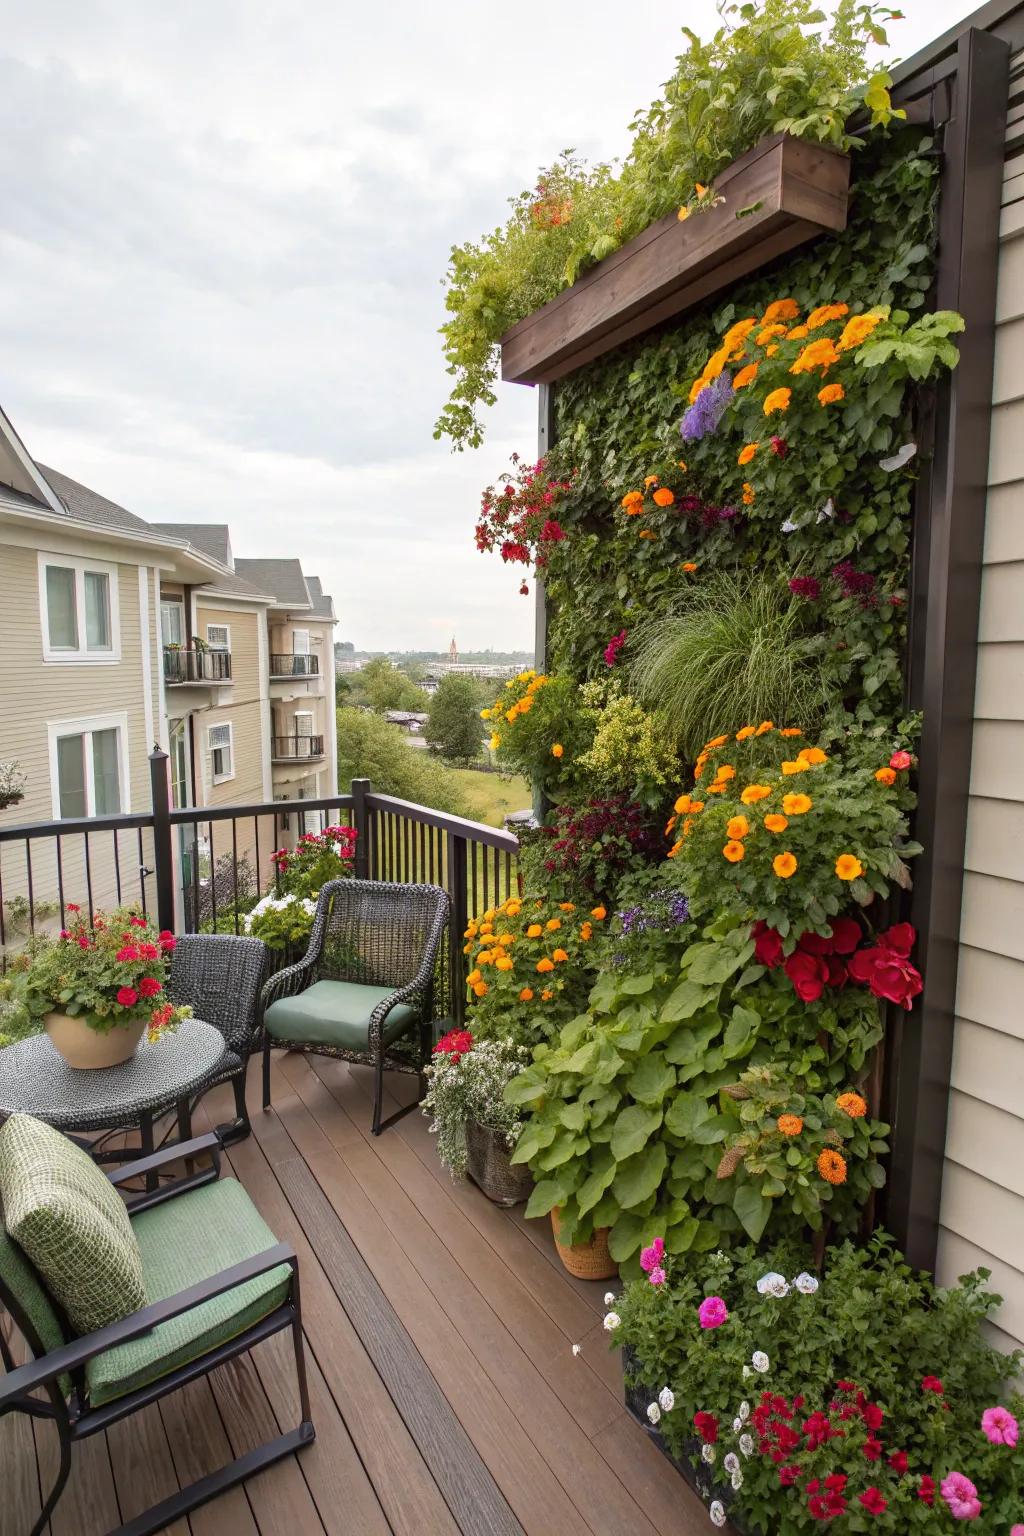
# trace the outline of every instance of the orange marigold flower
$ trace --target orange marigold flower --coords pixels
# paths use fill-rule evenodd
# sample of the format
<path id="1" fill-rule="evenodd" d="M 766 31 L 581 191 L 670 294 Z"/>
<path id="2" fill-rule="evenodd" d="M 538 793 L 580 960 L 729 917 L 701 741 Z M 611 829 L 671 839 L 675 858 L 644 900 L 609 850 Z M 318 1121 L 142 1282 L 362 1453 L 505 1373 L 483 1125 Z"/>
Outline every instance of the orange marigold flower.
<path id="1" fill-rule="evenodd" d="M 818 393 L 817 397 L 820 405 L 824 406 L 841 401 L 845 396 L 845 390 L 841 384 L 834 382 L 824 386 Z"/>
<path id="2" fill-rule="evenodd" d="M 770 787 L 762 784 L 753 784 L 746 787 L 741 793 L 740 798 L 742 803 L 749 806 L 769 796 L 772 792 Z"/>
<path id="3" fill-rule="evenodd" d="M 740 729 L 735 735 L 735 739 L 738 743 L 751 737 L 755 734 L 755 727 L 749 725 Z"/>
<path id="4" fill-rule="evenodd" d="M 633 490 L 624 495 L 620 504 L 624 508 L 632 515 L 638 510 L 644 499 L 642 491 Z"/>
<path id="5" fill-rule="evenodd" d="M 767 306 L 761 322 L 766 325 L 776 321 L 788 321 L 796 318 L 799 314 L 799 307 L 795 300 L 789 297 L 773 301 Z"/>
<path id="6" fill-rule="evenodd" d="M 821 338 L 806 345 L 789 369 L 790 373 L 795 375 L 812 371 L 818 367 L 826 372 L 828 368 L 839 361 L 840 355 L 833 341 L 829 338 Z"/>
<path id="7" fill-rule="evenodd" d="M 576 911 L 575 904 L 569 901 L 566 901 L 559 903 L 559 910 L 563 912 L 571 912 Z"/>
<path id="8" fill-rule="evenodd" d="M 783 811 L 790 816 L 795 816 L 805 814 L 812 808 L 813 802 L 810 796 L 800 793 L 790 793 L 783 796 Z"/>
<path id="9" fill-rule="evenodd" d="M 558 931 L 562 926 L 560 918 L 552 917 L 546 922 L 546 927 L 550 932 Z"/>
<path id="10" fill-rule="evenodd" d="M 760 331 L 755 338 L 756 345 L 764 347 L 776 337 L 785 334 L 787 327 L 783 324 L 770 324 Z"/>
<path id="11" fill-rule="evenodd" d="M 655 504 L 661 507 L 667 507 L 672 505 L 675 499 L 674 494 L 668 487 L 662 487 L 654 492 L 653 497 Z"/>
<path id="12" fill-rule="evenodd" d="M 733 390 L 742 389 L 752 383 L 757 375 L 759 363 L 754 362 L 746 365 L 737 372 L 733 379 Z"/>
<path id="13" fill-rule="evenodd" d="M 468 984 L 472 985 L 482 979 L 482 974 L 479 969 L 474 969 L 468 974 L 467 979 Z"/>
<path id="14" fill-rule="evenodd" d="M 816 1165 L 819 1173 L 824 1180 L 833 1185 L 842 1185 L 847 1179 L 847 1163 L 840 1153 L 827 1147 L 819 1154 Z"/>
<path id="15" fill-rule="evenodd" d="M 786 1113 L 779 1116 L 776 1123 L 779 1131 L 784 1135 L 790 1137 L 798 1136 L 803 1131 L 803 1121 L 800 1116 L 790 1113 Z"/>
<path id="16" fill-rule="evenodd" d="M 809 315 L 806 323 L 809 330 L 813 331 L 834 320 L 839 319 L 847 314 L 849 307 L 844 303 L 828 303 L 815 308 Z"/>
<path id="17" fill-rule="evenodd" d="M 821 765 L 828 761 L 827 755 L 821 748 L 815 747 L 809 747 L 801 750 L 797 755 L 798 760 L 803 761 L 813 766 Z"/>
<path id="18" fill-rule="evenodd" d="M 686 461 L 680 460 L 676 462 L 678 462 L 678 466 L 684 473 L 687 469 Z"/>
<path id="19" fill-rule="evenodd" d="M 704 810 L 705 802 L 699 801 L 692 801 L 690 807 L 690 813 L 698 813 Z"/>
<path id="20" fill-rule="evenodd" d="M 691 798 L 689 794 L 683 793 L 676 801 L 673 808 L 676 814 L 680 815 L 685 814 L 690 810 L 691 802 Z"/>
<path id="21" fill-rule="evenodd" d="M 797 737 L 803 734 L 799 728 L 781 728 L 779 734 L 783 737 L 788 738 Z"/>
<path id="22" fill-rule="evenodd" d="M 755 317 L 748 317 L 734 323 L 725 333 L 722 344 L 732 355 L 742 348 L 743 344 L 750 333 L 759 323 Z"/>
<path id="23" fill-rule="evenodd" d="M 838 350 L 843 351 L 858 346 L 864 342 L 885 316 L 879 314 L 861 314 L 850 318 L 840 336 L 837 344 Z"/>
<path id="24" fill-rule="evenodd" d="M 758 447 L 757 443 L 748 443 L 740 450 L 737 460 L 738 465 L 743 466 L 751 462 L 757 453 Z"/>
<path id="25" fill-rule="evenodd" d="M 677 840 L 669 850 L 666 856 L 668 858 L 673 858 L 677 856 L 683 845 L 681 840 Z"/>
<path id="26" fill-rule="evenodd" d="M 774 857 L 772 867 L 776 876 L 782 879 L 787 879 L 791 877 L 798 867 L 798 861 L 790 851 L 786 851 Z"/>
<path id="27" fill-rule="evenodd" d="M 876 780 L 886 786 L 892 786 L 896 781 L 897 775 L 895 770 L 888 766 L 884 766 L 876 771 L 874 776 Z"/>
<path id="28" fill-rule="evenodd" d="M 747 818 L 742 815 L 731 817 L 727 825 L 727 837 L 732 840 L 742 839 L 749 834 L 750 828 Z"/>
<path id="29" fill-rule="evenodd" d="M 698 563 L 690 561 L 682 563 L 681 568 L 685 573 L 692 573 L 696 572 L 698 568 Z"/>
<path id="30" fill-rule="evenodd" d="M 552 958 L 556 962 L 563 962 L 568 961 L 569 957 L 567 951 L 563 948 L 556 948 L 553 952 Z"/>
<path id="31" fill-rule="evenodd" d="M 707 742 L 702 756 L 706 758 L 705 754 L 726 744 L 729 739 L 728 735 L 721 734 Z"/>
<path id="32" fill-rule="evenodd" d="M 868 1106 L 866 1101 L 859 1093 L 852 1092 L 845 1092 L 837 1097 L 837 1107 L 852 1118 L 863 1118 L 867 1113 Z"/>
<path id="33" fill-rule="evenodd" d="M 538 973 L 548 973 L 554 969 L 554 961 L 547 957 L 542 957 L 536 964 L 536 969 Z"/>
<path id="34" fill-rule="evenodd" d="M 792 392 L 790 388 L 784 387 L 772 390 L 766 397 L 763 403 L 763 414 L 768 416 L 777 412 L 784 412 L 789 409 Z"/>
<path id="35" fill-rule="evenodd" d="M 745 856 L 745 848 L 742 842 L 735 840 L 730 840 L 725 845 L 722 850 L 724 858 L 730 862 L 740 862 Z"/>
<path id="36" fill-rule="evenodd" d="M 769 732 L 775 728 L 772 721 L 764 721 L 760 723 L 755 732 L 755 736 L 760 736 Z"/>
<path id="37" fill-rule="evenodd" d="M 537 923 L 531 923 L 526 930 L 528 938 L 536 938 L 542 935 L 543 929 L 541 925 Z"/>
<path id="38" fill-rule="evenodd" d="M 859 858 L 851 854 L 843 854 L 838 857 L 835 864 L 835 871 L 840 880 L 851 881 L 863 875 L 864 871 Z"/>
<path id="39" fill-rule="evenodd" d="M 489 989 L 487 983 L 482 980 L 474 984 L 472 989 L 475 996 L 482 997 L 486 995 Z"/>
<path id="40" fill-rule="evenodd" d="M 496 970 L 504 972 L 511 971 L 514 966 L 514 962 L 512 958 L 504 954 L 495 961 Z"/>
<path id="41" fill-rule="evenodd" d="M 784 760 L 781 764 L 781 770 L 784 775 L 789 776 L 795 775 L 809 770 L 811 765 L 805 760 L 799 758 L 795 760 Z"/>
<path id="42" fill-rule="evenodd" d="M 605 905 L 601 904 L 591 909 L 590 916 L 597 921 L 603 921 L 607 916 L 607 911 Z"/>
<path id="43" fill-rule="evenodd" d="M 787 817 L 783 815 L 775 813 L 770 813 L 764 817 L 764 825 L 766 829 L 773 833 L 779 833 L 787 829 L 789 822 Z"/>
<path id="44" fill-rule="evenodd" d="M 756 495 L 754 489 L 750 483 L 744 481 L 743 485 L 741 501 L 745 504 L 750 505 L 754 502 Z"/>
<path id="45" fill-rule="evenodd" d="M 657 536 L 655 532 L 649 529 L 644 529 L 640 531 L 639 536 L 641 539 L 654 540 Z"/>
<path id="46" fill-rule="evenodd" d="M 532 1001 L 534 997 L 534 991 L 529 987 L 523 987 L 519 994 L 519 1000 L 526 1002 Z"/>
<path id="47" fill-rule="evenodd" d="M 699 395 L 708 385 L 708 381 L 703 377 L 697 377 L 691 386 L 688 398 L 689 403 L 694 404 Z"/>
<path id="48" fill-rule="evenodd" d="M 728 781 L 735 777 L 735 769 L 732 765 L 726 764 L 722 764 L 716 771 L 716 780 L 721 781 Z"/>
<path id="49" fill-rule="evenodd" d="M 564 754 L 564 746 L 560 743 L 554 743 L 551 748 L 551 755 L 557 759 L 561 759 Z"/>
<path id="50" fill-rule="evenodd" d="M 584 941 L 588 941 L 592 938 L 593 930 L 591 923 L 588 921 L 584 921 L 580 929 L 580 938 Z"/>
<path id="51" fill-rule="evenodd" d="M 658 485 L 658 477 L 652 474 L 644 478 L 644 488 L 646 489 L 653 485 Z"/>
<path id="52" fill-rule="evenodd" d="M 542 1001 L 550 1001 L 554 995 L 552 990 L 544 989 L 541 994 Z"/>
<path id="53" fill-rule="evenodd" d="M 809 334 L 809 329 L 806 323 L 795 326 L 787 332 L 787 339 L 805 339 Z"/>
<path id="54" fill-rule="evenodd" d="M 723 781 L 716 780 L 707 786 L 706 793 L 710 795 L 717 794 L 724 794 L 727 788 L 727 784 Z"/>

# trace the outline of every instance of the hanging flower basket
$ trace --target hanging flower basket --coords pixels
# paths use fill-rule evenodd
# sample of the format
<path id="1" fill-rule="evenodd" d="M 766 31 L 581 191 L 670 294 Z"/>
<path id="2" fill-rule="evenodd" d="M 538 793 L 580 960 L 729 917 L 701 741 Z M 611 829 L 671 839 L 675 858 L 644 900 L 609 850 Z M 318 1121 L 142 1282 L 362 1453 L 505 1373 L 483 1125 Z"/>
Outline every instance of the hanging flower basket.
<path id="1" fill-rule="evenodd" d="M 468 1121 L 465 1128 L 467 1161 L 466 1170 L 469 1177 L 492 1202 L 505 1207 L 511 1207 L 527 1201 L 533 1189 L 533 1179 L 528 1167 L 524 1165 L 513 1165 L 510 1160 L 510 1153 L 504 1134 L 483 1126 L 474 1121 Z"/>

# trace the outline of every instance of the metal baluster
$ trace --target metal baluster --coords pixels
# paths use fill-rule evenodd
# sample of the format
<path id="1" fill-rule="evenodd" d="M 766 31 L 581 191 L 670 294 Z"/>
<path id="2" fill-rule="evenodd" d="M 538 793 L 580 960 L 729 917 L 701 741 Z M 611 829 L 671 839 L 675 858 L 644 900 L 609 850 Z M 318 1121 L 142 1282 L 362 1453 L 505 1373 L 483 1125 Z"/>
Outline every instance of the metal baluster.
<path id="1" fill-rule="evenodd" d="M 87 894 L 87 903 L 91 923 L 94 917 L 92 881 L 91 874 L 91 858 L 88 831 L 83 833 L 84 842 L 85 868 Z"/>
<path id="2" fill-rule="evenodd" d="M 29 922 L 30 934 L 34 935 L 34 898 L 30 838 L 25 838 L 26 867 L 29 909 Z"/>
<path id="3" fill-rule="evenodd" d="M 208 823 L 211 868 L 210 875 L 210 884 L 212 911 L 212 932 L 217 933 L 217 901 L 216 878 L 216 857 L 213 830 L 213 822 L 211 819 Z M 197 907 L 196 919 L 197 923 L 197 932 L 199 929 L 199 916 Z"/>
<path id="4" fill-rule="evenodd" d="M 65 917 L 65 901 L 62 862 L 62 840 L 59 832 L 55 839 L 55 846 L 59 902 L 60 908 L 60 925 L 62 929 L 66 926 Z M 0 934 L 0 944 L 2 944 L 2 934 Z"/>
<path id="5" fill-rule="evenodd" d="M 238 889 L 238 860 L 237 837 L 237 826 L 236 819 L 232 816 L 231 821 L 232 853 L 233 883 L 234 898 L 233 903 L 234 930 L 235 936 L 239 936 Z"/>
<path id="6" fill-rule="evenodd" d="M 144 914 L 148 914 L 146 879 L 147 875 L 147 866 L 145 860 L 145 852 L 143 830 L 141 826 L 137 830 L 138 858 L 142 910 Z"/>
<path id="7" fill-rule="evenodd" d="M 112 829 L 113 855 L 117 904 L 120 906 L 122 902 L 122 889 L 120 869 L 118 834 L 117 829 Z"/>

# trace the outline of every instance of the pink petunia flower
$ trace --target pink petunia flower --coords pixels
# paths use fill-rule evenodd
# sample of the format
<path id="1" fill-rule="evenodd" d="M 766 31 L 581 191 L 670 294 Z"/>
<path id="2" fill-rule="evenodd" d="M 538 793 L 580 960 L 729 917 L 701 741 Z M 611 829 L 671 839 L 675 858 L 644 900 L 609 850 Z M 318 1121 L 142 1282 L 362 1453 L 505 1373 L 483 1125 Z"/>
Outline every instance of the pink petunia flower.
<path id="1" fill-rule="evenodd" d="M 700 1326 L 705 1329 L 719 1328 L 727 1319 L 729 1314 L 724 1300 L 716 1296 L 706 1297 L 701 1304 L 698 1314 Z"/>
<path id="2" fill-rule="evenodd" d="M 954 1519 L 964 1521 L 977 1519 L 982 1509 L 975 1485 L 964 1475 L 958 1472 L 952 1472 L 941 1482 L 940 1491 Z"/>
<path id="3" fill-rule="evenodd" d="M 981 1420 L 981 1428 L 989 1442 L 994 1445 L 1004 1445 L 1012 1448 L 1016 1446 L 1018 1438 L 1018 1422 L 1010 1412 L 1001 1406 L 995 1406 L 984 1411 Z"/>
<path id="4" fill-rule="evenodd" d="M 662 1285 L 666 1282 L 667 1276 L 665 1269 L 660 1265 L 656 1265 L 649 1273 L 648 1277 L 649 1281 L 652 1286 L 658 1286 Z"/>
<path id="5" fill-rule="evenodd" d="M 650 1246 L 642 1250 L 640 1258 L 640 1266 L 647 1274 L 660 1265 L 665 1251 L 665 1246 L 663 1238 L 657 1237 Z"/>

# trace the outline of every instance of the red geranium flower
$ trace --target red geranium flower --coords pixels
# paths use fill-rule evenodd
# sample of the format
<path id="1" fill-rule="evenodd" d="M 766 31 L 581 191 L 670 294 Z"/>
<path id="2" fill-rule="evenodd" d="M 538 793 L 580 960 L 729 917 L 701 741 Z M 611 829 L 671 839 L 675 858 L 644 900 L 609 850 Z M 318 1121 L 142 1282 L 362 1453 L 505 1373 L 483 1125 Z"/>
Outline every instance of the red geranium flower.
<path id="1" fill-rule="evenodd" d="M 718 1433 L 718 1418 L 711 1412 L 699 1411 L 694 1414 L 694 1425 L 703 1442 L 709 1444 L 713 1444 L 717 1441 Z"/>
<path id="2" fill-rule="evenodd" d="M 935 1485 L 934 1480 L 930 1475 L 924 1474 L 921 1478 L 917 1494 L 918 1499 L 926 1503 L 927 1505 L 932 1506 L 934 1502 Z"/>
<path id="3" fill-rule="evenodd" d="M 877 1461 L 881 1458 L 882 1448 L 881 1441 L 871 1435 L 865 1442 L 863 1449 L 864 1458 L 870 1461 Z"/>
<path id="4" fill-rule="evenodd" d="M 147 960 L 155 960 L 159 958 L 160 952 L 158 946 L 151 943 L 145 942 L 138 945 L 138 953 L 140 958 Z"/>
<path id="5" fill-rule="evenodd" d="M 921 1382 L 921 1391 L 930 1392 L 940 1395 L 944 1394 L 944 1388 L 941 1380 L 933 1375 L 928 1375 L 923 1378 Z"/>
<path id="6" fill-rule="evenodd" d="M 141 996 L 148 999 L 156 996 L 163 990 L 161 982 L 155 978 L 151 977 L 144 977 L 140 980 L 138 989 Z"/>
<path id="7" fill-rule="evenodd" d="M 881 1514 L 888 1507 L 887 1502 L 878 1489 L 872 1486 L 859 1496 L 859 1502 L 868 1513 L 875 1515 Z"/>
<path id="8" fill-rule="evenodd" d="M 146 919 L 140 916 L 132 916 L 129 921 L 132 926 L 144 928 L 148 926 Z"/>
<path id="9" fill-rule="evenodd" d="M 66 911 L 71 912 L 79 912 L 81 909 L 80 904 L 68 902 L 66 905 Z"/>
<path id="10" fill-rule="evenodd" d="M 776 969 L 783 962 L 783 946 L 781 937 L 775 930 L 770 928 L 762 919 L 753 925 L 752 934 L 755 940 L 755 959 L 757 963 L 765 966 L 769 969 Z"/>
<path id="11" fill-rule="evenodd" d="M 139 1001 L 139 993 L 133 988 L 125 986 L 119 989 L 116 995 L 116 999 L 118 1003 L 125 1007 L 132 1007 Z"/>
<path id="12" fill-rule="evenodd" d="M 814 1002 L 820 997 L 828 978 L 828 967 L 820 955 L 808 953 L 797 950 L 785 960 L 783 968 L 800 999 L 806 1003 Z"/>
<path id="13" fill-rule="evenodd" d="M 898 771 L 903 771 L 909 769 L 913 763 L 913 758 L 911 754 L 904 750 L 900 750 L 893 753 L 890 759 L 889 766 Z"/>
<path id="14" fill-rule="evenodd" d="M 120 949 L 117 953 L 115 959 L 120 963 L 129 963 L 139 960 L 139 950 L 134 946 L 129 945 Z"/>
<path id="15" fill-rule="evenodd" d="M 889 1456 L 888 1461 L 889 1466 L 896 1472 L 901 1475 L 907 1471 L 908 1467 L 908 1458 L 905 1451 L 900 1450 L 895 1452 Z"/>
<path id="16" fill-rule="evenodd" d="M 470 1030 L 451 1030 L 440 1038 L 434 1048 L 434 1054 L 448 1055 L 456 1062 L 471 1051 L 474 1043 L 474 1038 Z"/>
<path id="17" fill-rule="evenodd" d="M 169 930 L 164 930 L 160 932 L 158 937 L 160 946 L 165 952 L 170 952 L 174 950 L 176 946 L 176 940 L 173 934 Z"/>

